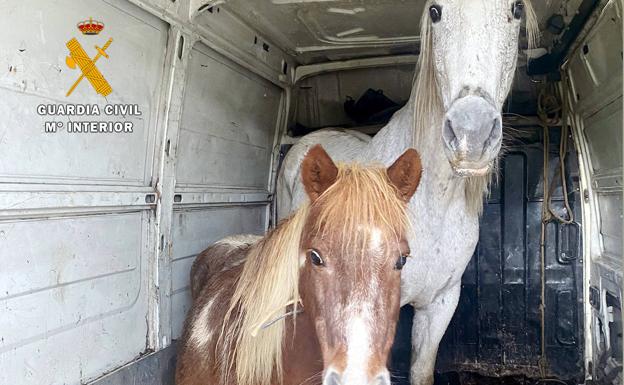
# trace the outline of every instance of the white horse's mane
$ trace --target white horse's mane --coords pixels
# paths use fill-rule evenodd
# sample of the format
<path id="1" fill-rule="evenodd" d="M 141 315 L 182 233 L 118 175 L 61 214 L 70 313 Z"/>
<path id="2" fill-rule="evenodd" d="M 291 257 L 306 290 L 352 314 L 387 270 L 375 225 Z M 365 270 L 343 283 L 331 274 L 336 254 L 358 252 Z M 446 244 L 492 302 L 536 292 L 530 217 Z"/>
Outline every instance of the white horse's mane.
<path id="1" fill-rule="evenodd" d="M 436 79 L 432 51 L 431 23 L 428 12 L 423 12 L 421 19 L 420 44 L 420 52 L 418 62 L 418 73 L 415 79 L 414 95 L 410 99 L 414 99 L 413 118 L 414 124 L 413 147 L 418 148 L 418 144 L 423 142 L 425 135 L 432 132 L 431 127 L 440 127 L 443 114 L 443 105 Z M 488 192 L 491 179 L 491 175 L 466 177 L 465 181 L 467 209 L 471 212 L 481 214 L 483 206 L 483 197 Z M 537 46 L 539 35 L 539 27 L 535 12 L 529 0 L 524 0 L 525 8 L 525 26 L 529 49 Z M 493 163 L 492 173 L 498 174 L 498 158 Z M 428 3 L 424 8 L 427 9 Z"/>

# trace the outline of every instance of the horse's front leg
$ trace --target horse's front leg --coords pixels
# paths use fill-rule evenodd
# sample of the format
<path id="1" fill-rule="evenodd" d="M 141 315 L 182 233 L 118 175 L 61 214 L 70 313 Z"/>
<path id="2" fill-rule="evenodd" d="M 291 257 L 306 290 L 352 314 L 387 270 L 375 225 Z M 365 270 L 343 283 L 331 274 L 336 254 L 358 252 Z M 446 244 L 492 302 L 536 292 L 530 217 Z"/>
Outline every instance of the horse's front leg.
<path id="1" fill-rule="evenodd" d="M 412 346 L 413 348 L 410 375 L 411 385 L 432 385 L 434 380 L 433 375 L 438 348 L 440 342 L 456 309 L 459 299 L 461 283 L 459 282 L 453 286 L 448 288 L 437 296 L 432 303 L 423 307 L 415 309 L 412 330 Z"/>

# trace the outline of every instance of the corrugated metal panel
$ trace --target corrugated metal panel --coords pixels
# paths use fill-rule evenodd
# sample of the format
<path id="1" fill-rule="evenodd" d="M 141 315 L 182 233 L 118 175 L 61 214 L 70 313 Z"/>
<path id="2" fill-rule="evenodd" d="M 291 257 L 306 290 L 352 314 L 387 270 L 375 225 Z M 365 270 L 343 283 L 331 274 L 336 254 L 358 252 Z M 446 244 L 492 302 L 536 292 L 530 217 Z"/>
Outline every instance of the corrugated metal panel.
<path id="1" fill-rule="evenodd" d="M 190 269 L 196 255 L 202 251 L 212 243 L 230 234 L 249 233 L 262 234 L 265 228 L 266 214 L 266 205 L 246 206 L 219 207 L 191 210 L 179 210 L 174 213 L 172 240 L 173 244 L 172 251 L 172 320 L 173 338 L 178 338 L 181 333 L 184 320 L 190 304 L 189 279 Z"/>
<path id="2" fill-rule="evenodd" d="M 7 16 L 0 29 L 4 37 L 0 54 L 0 67 L 9 70 L 0 76 L 0 113 L 7 118 L 2 137 L 4 162 L 0 162 L 0 173 L 5 181 L 96 184 L 122 184 L 143 185 L 150 178 L 155 124 L 155 111 L 162 71 L 166 37 L 166 24 L 121 1 L 114 1 L 113 5 L 97 1 L 44 3 L 31 0 L 22 2 L 5 2 L 0 11 Z M 101 59 L 97 65 L 115 91 L 107 99 L 108 103 L 139 103 L 143 116 L 111 117 L 112 121 L 132 121 L 135 126 L 133 135 L 88 135 L 43 134 L 44 120 L 66 120 L 37 115 L 37 104 L 79 103 L 84 104 L 99 103 L 103 107 L 102 98 L 95 94 L 87 82 L 82 83 L 69 98 L 64 97 L 71 84 L 80 74 L 79 70 L 68 69 L 64 61 L 68 52 L 65 43 L 72 37 L 77 37 L 93 57 L 97 51 L 92 46 L 103 46 L 109 36 L 115 39 L 108 51 L 110 59 Z M 106 22 L 105 32 L 97 36 L 82 37 L 74 24 L 94 14 Z M 70 118 L 76 120 L 99 121 L 102 117 L 80 117 Z M 35 28 L 29 21 L 34 19 L 39 27 Z"/>
<path id="3" fill-rule="evenodd" d="M 281 98 L 280 89 L 219 55 L 202 44 L 197 44 L 191 53 L 188 71 L 188 81 L 183 109 L 176 167 L 176 185 L 180 187 L 201 186 L 205 188 L 214 187 L 225 187 L 267 190 L 272 152 Z"/>
<path id="4" fill-rule="evenodd" d="M 186 93 L 184 100 L 177 151 L 176 172 L 176 195 L 179 201 L 175 204 L 171 227 L 172 294 L 172 337 L 176 339 L 180 335 L 190 298 L 188 276 L 194 257 L 211 243 L 227 235 L 241 233 L 252 233 L 261 234 L 266 228 L 268 219 L 269 185 L 273 160 L 276 154 L 273 149 L 280 111 L 282 90 L 254 75 L 201 44 L 197 44 L 190 54 Z"/>
<path id="5" fill-rule="evenodd" d="M 76 384 L 96 377 L 130 361 L 148 349 L 150 300 L 153 296 L 150 279 L 154 245 L 150 238 L 153 224 L 153 204 L 145 200 L 146 194 L 155 193 L 151 183 L 157 114 L 167 36 L 167 25 L 128 3 L 115 0 L 107 2 L 62 0 L 53 2 L 28 1 L 0 3 L 1 24 L 0 65 L 4 70 L 0 76 L 0 114 L 5 117 L 0 123 L 0 332 L 0 384 Z M 101 107 L 107 103 L 139 103 L 141 117 L 110 117 L 111 121 L 131 120 L 135 125 L 133 134 L 73 134 L 63 131 L 52 134 L 44 133 L 44 120 L 104 120 L 103 116 L 59 118 L 40 116 L 35 109 L 38 104 L 97 104 Z M 69 98 L 64 95 L 81 73 L 65 66 L 66 42 L 75 36 L 91 56 L 95 55 L 94 45 L 102 46 L 110 36 L 115 40 L 107 51 L 111 58 L 99 60 L 98 66 L 114 90 L 105 102 L 85 80 Z M 91 17 L 105 22 L 105 30 L 98 36 L 81 36 L 75 24 Z"/>

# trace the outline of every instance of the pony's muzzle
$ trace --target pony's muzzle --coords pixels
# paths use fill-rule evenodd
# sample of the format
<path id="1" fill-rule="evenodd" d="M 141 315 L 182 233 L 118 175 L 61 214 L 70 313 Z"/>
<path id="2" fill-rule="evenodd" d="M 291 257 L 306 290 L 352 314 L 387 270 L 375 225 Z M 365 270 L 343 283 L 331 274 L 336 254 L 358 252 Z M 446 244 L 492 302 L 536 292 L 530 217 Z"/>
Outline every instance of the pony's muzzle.
<path id="1" fill-rule="evenodd" d="M 367 383 L 363 382 L 358 378 L 349 378 L 350 376 L 345 376 L 333 368 L 329 368 L 326 372 L 323 381 L 323 385 L 391 385 L 390 376 L 388 370 L 384 368 L 369 381 Z M 364 374 L 362 377 L 366 377 Z"/>
<path id="2" fill-rule="evenodd" d="M 502 120 L 500 112 L 485 98 L 477 95 L 470 94 L 456 100 L 445 114 L 442 135 L 445 146 L 445 152 L 456 174 L 462 176 L 485 175 L 489 170 L 489 166 L 496 157 L 501 146 L 502 138 Z"/>

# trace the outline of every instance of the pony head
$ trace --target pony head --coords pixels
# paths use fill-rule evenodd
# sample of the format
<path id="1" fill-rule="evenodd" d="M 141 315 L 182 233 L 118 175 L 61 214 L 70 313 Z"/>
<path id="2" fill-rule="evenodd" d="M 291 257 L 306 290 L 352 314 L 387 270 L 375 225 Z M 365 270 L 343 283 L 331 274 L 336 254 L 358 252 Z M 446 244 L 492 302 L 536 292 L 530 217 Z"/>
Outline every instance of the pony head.
<path id="1" fill-rule="evenodd" d="M 309 151 L 302 164 L 302 180 L 311 201 L 301 240 L 299 293 L 307 316 L 312 320 L 322 353 L 324 366 L 323 385 L 390 385 L 390 377 L 386 365 L 393 339 L 400 306 L 400 272 L 410 252 L 406 237 L 409 226 L 406 211 L 406 204 L 417 189 L 421 173 L 420 159 L 415 150 L 408 150 L 388 169 L 371 167 L 365 168 L 354 165 L 337 167 L 321 146 L 315 146 Z"/>
<path id="2" fill-rule="evenodd" d="M 456 175 L 464 177 L 488 175 L 501 147 L 502 141 L 502 121 L 501 110 L 513 81 L 517 61 L 519 37 L 522 21 L 526 20 L 529 45 L 533 45 L 535 40 L 536 19 L 528 0 L 432 0 L 427 3 L 421 24 L 421 69 L 419 81 L 422 91 L 434 96 L 428 101 L 416 101 L 416 103 L 435 103 L 442 121 L 436 122 L 441 129 L 441 135 L 445 153 Z M 420 113 L 432 111 L 416 111 Z"/>
<path id="3" fill-rule="evenodd" d="M 401 269 L 409 253 L 406 233 L 410 228 L 406 205 L 419 184 L 422 169 L 419 156 L 415 150 L 407 150 L 391 167 L 364 167 L 354 164 L 337 166 L 323 149 L 318 145 L 309 150 L 303 161 L 301 175 L 309 201 L 249 249 L 245 263 L 226 312 L 218 346 L 223 355 L 220 361 L 222 384 L 230 384 L 230 375 L 235 375 L 237 385 L 282 383 L 285 370 L 283 351 L 288 344 L 285 340 L 288 328 L 285 318 L 300 311 L 299 302 L 303 304 L 305 322 L 297 323 L 294 316 L 294 329 L 297 336 L 305 336 L 304 340 L 317 340 L 323 360 L 323 385 L 391 385 L 386 364 L 389 350 L 393 341 L 399 310 Z M 314 350 L 314 345 L 295 348 Z"/>

